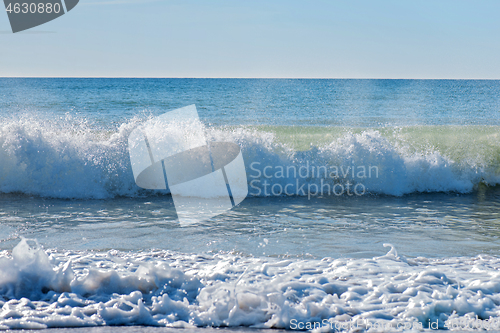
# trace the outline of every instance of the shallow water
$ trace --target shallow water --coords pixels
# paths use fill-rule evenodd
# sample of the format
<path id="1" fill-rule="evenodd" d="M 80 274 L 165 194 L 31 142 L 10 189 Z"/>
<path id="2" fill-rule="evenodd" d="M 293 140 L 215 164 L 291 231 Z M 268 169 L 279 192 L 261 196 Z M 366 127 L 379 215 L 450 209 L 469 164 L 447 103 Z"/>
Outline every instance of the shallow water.
<path id="1" fill-rule="evenodd" d="M 456 194 L 436 193 L 407 195 L 400 197 L 367 195 L 360 197 L 334 197 L 312 198 L 293 197 L 249 198 L 236 208 L 215 218 L 188 226 L 182 226 L 177 222 L 172 200 L 169 195 L 140 198 L 119 198 L 95 201 L 51 199 L 4 194 L 0 196 L 2 223 L 1 235 L 1 249 L 12 249 L 18 242 L 18 237 L 35 238 L 46 248 L 81 250 L 110 250 L 135 251 L 147 249 L 165 249 L 187 253 L 198 253 L 226 251 L 236 251 L 245 255 L 283 257 L 287 256 L 319 258 L 326 257 L 345 257 L 368 258 L 385 254 L 382 243 L 391 243 L 402 253 L 410 257 L 424 256 L 429 258 L 453 256 L 472 256 L 480 254 L 497 255 L 500 243 L 500 187 L 484 187 L 472 194 Z"/>

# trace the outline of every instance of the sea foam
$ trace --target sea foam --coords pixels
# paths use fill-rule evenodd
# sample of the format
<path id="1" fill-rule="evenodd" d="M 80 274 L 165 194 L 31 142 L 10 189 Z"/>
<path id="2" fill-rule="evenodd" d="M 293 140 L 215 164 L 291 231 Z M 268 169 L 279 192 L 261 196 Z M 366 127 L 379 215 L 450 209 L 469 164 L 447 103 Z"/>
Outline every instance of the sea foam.
<path id="1" fill-rule="evenodd" d="M 244 257 L 229 253 L 207 254 L 186 254 L 167 251 L 121 252 L 113 250 L 105 253 L 42 250 L 34 240 L 23 239 L 11 252 L 4 251 L 0 257 L 0 328 L 32 328 L 116 325 L 144 325 L 178 327 L 225 327 L 248 326 L 262 328 L 292 328 L 298 323 L 330 321 L 334 323 L 376 323 L 385 327 L 400 323 L 421 324 L 425 329 L 431 322 L 443 328 L 447 321 L 459 318 L 474 320 L 493 320 L 500 315 L 500 258 L 487 256 L 435 259 L 418 258 L 412 259 L 400 256 L 393 247 L 385 256 L 368 259 L 334 259 L 263 258 Z M 322 327 L 321 331 L 334 331 L 331 327 Z"/>
<path id="2" fill-rule="evenodd" d="M 309 149 L 299 149 L 289 142 L 280 138 L 275 131 L 241 126 L 231 127 L 207 127 L 207 136 L 210 141 L 234 142 L 240 145 L 246 165 L 250 194 L 259 196 L 274 195 L 269 191 L 264 191 L 264 184 L 284 186 L 291 184 L 289 192 L 307 196 L 313 184 L 320 187 L 322 179 L 332 187 L 336 184 L 361 183 L 368 193 L 393 195 L 397 196 L 417 192 L 471 192 L 481 183 L 494 186 L 500 183 L 500 170 L 498 166 L 500 148 L 497 134 L 471 135 L 455 147 L 449 144 L 450 138 L 459 138 L 461 134 L 471 132 L 466 126 L 462 131 L 454 129 L 448 137 L 442 137 L 440 142 L 430 143 L 421 138 L 429 132 L 428 128 L 413 129 L 412 135 L 397 129 L 371 129 L 347 131 L 325 143 L 311 143 Z M 68 117 L 61 119 L 36 119 L 27 116 L 3 121 L 0 127 L 0 193 L 18 193 L 58 198 L 100 199 L 120 196 L 135 197 L 158 193 L 142 190 L 135 184 L 131 168 L 127 142 L 128 136 L 144 119 L 134 119 L 109 129 L 104 130 L 96 125 Z M 300 169 L 305 167 L 344 168 L 336 176 L 308 177 L 291 176 L 285 177 L 265 177 L 263 170 L 275 170 L 279 167 Z M 352 174 L 352 169 L 361 167 L 377 169 L 371 176 L 361 177 Z M 311 128 L 311 142 L 317 136 Z M 296 189 L 305 184 L 305 192 Z M 417 138 L 421 141 L 417 144 L 413 141 Z"/>

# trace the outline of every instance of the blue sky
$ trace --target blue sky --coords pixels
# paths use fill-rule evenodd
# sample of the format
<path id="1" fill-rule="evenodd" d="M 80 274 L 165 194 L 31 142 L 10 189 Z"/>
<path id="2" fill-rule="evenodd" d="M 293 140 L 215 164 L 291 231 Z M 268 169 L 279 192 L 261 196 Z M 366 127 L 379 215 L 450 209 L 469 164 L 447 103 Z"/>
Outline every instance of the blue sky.
<path id="1" fill-rule="evenodd" d="M 70 12 L 55 20 L 25 32 L 12 34 L 6 12 L 0 13 L 0 76 L 157 77 L 254 77 L 315 78 L 473 78 L 500 79 L 500 1 L 421 0 L 417 1 L 359 0 L 340 1 L 296 0 L 232 0 L 136 0 L 80 0 L 80 4 Z"/>

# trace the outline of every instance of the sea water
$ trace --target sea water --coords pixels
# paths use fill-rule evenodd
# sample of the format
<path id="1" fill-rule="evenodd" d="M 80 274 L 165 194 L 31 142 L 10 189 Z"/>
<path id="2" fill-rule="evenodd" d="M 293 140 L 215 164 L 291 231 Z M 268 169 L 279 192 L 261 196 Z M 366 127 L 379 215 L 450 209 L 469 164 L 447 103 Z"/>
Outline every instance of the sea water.
<path id="1" fill-rule="evenodd" d="M 436 80 L 278 80 L 230 79 L 0 79 L 0 307 L 0 328 L 41 328 L 116 325 L 141 325 L 183 327 L 237 327 L 304 329 L 324 331 L 477 328 L 500 329 L 500 81 Z M 187 225 L 180 225 L 169 191 L 147 191 L 135 185 L 128 149 L 128 136 L 138 125 L 167 111 L 195 103 L 209 141 L 236 142 L 242 149 L 250 194 L 239 206 L 217 217 Z"/>

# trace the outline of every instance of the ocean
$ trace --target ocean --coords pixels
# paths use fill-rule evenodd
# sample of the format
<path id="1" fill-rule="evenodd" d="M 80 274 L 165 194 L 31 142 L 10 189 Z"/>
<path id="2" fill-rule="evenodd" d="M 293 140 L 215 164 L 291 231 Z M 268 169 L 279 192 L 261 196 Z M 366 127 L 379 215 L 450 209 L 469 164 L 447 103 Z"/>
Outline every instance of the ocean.
<path id="1" fill-rule="evenodd" d="M 0 78 L 0 329 L 25 329 L 118 326 L 153 326 L 195 329 L 204 328 L 313 330 L 318 332 L 375 330 L 382 331 L 500 328 L 500 80 L 327 80 L 283 79 L 76 79 Z M 209 142 L 232 142 L 240 146 L 246 169 L 248 197 L 236 207 L 218 216 L 188 224 L 179 222 L 170 190 L 145 190 L 135 184 L 128 146 L 129 135 L 140 125 L 171 110 L 195 104 Z"/>

